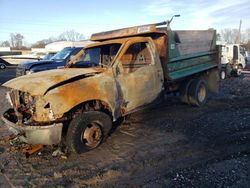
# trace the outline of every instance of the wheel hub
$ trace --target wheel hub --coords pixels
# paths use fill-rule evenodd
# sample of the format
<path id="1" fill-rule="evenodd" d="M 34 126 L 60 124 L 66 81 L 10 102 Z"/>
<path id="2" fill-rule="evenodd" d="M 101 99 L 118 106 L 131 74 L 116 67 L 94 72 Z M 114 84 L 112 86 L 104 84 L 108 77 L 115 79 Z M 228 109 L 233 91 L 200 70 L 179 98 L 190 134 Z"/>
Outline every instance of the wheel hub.
<path id="1" fill-rule="evenodd" d="M 96 124 L 92 124 L 89 126 L 83 131 L 82 136 L 82 142 L 86 145 L 90 147 L 97 147 L 101 141 L 102 137 L 102 132 L 100 127 Z"/>

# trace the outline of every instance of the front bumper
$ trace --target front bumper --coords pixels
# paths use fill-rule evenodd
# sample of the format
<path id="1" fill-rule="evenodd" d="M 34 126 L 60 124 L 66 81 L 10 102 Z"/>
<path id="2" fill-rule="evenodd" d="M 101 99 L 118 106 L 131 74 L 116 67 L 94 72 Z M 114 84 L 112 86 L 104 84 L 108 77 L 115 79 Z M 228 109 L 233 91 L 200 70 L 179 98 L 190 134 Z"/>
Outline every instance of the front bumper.
<path id="1" fill-rule="evenodd" d="M 20 140 L 26 143 L 30 144 L 34 144 L 49 145 L 58 144 L 61 142 L 62 130 L 63 124 L 61 123 L 56 123 L 51 125 L 41 126 L 34 126 L 18 125 L 10 121 L 6 118 L 3 116 L 2 115 L 2 120 L 3 120 L 5 124 L 13 134 L 18 135 L 20 136 Z"/>

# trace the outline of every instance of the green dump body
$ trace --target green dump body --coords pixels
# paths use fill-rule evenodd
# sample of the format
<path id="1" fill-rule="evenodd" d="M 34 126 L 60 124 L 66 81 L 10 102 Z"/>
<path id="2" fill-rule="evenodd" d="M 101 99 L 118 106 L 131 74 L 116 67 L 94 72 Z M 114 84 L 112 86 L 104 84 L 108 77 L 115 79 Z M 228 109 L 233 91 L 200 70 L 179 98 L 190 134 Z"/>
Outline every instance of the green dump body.
<path id="1" fill-rule="evenodd" d="M 218 54 L 216 48 L 216 31 L 211 29 L 212 30 L 199 30 L 177 31 L 173 31 L 169 30 L 167 33 L 168 41 L 167 47 L 168 55 L 167 62 L 162 62 L 165 76 L 167 80 L 173 81 L 208 70 L 214 68 L 218 67 Z"/>

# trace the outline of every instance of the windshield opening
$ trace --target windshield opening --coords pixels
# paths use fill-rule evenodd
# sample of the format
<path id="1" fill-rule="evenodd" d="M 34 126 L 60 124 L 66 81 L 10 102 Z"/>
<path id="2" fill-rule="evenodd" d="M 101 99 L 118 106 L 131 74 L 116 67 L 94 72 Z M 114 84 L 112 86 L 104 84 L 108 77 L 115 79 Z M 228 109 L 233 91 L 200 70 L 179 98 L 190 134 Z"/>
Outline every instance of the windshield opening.
<path id="1" fill-rule="evenodd" d="M 50 52 L 52 53 L 47 53 L 43 58 L 43 60 L 51 60 L 52 58 L 56 53 L 54 53 Z"/>
<path id="2" fill-rule="evenodd" d="M 91 48 L 89 48 L 85 50 L 83 55 L 78 58 L 71 66 L 72 67 L 82 68 L 91 67 L 101 66 L 106 65 L 106 66 L 110 65 L 112 61 L 113 61 L 121 46 L 121 44 L 109 44 L 107 45 L 99 46 Z"/>
<path id="3" fill-rule="evenodd" d="M 245 48 L 241 46 L 240 47 L 240 55 L 241 53 L 244 57 L 245 53 Z"/>
<path id="4" fill-rule="evenodd" d="M 51 59 L 54 60 L 63 60 L 67 58 L 70 54 L 72 50 L 72 48 L 64 48 L 64 49 L 55 54 Z"/>

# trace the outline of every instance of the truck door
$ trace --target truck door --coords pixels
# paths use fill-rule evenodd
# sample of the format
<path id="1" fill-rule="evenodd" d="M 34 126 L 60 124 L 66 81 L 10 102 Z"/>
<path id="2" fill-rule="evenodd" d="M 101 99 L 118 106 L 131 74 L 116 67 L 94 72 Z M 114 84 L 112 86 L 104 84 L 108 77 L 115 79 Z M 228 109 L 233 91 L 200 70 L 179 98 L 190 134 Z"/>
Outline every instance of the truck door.
<path id="1" fill-rule="evenodd" d="M 117 84 L 118 92 L 120 89 L 121 100 L 120 104 L 127 110 L 125 111 L 130 111 L 138 107 L 142 106 L 155 100 L 162 90 L 163 88 L 163 74 L 162 69 L 160 63 L 159 57 L 156 53 L 152 43 L 151 44 L 147 41 L 134 41 L 128 44 L 121 53 L 118 58 L 118 63 L 117 67 L 119 70 L 117 76 Z"/>

